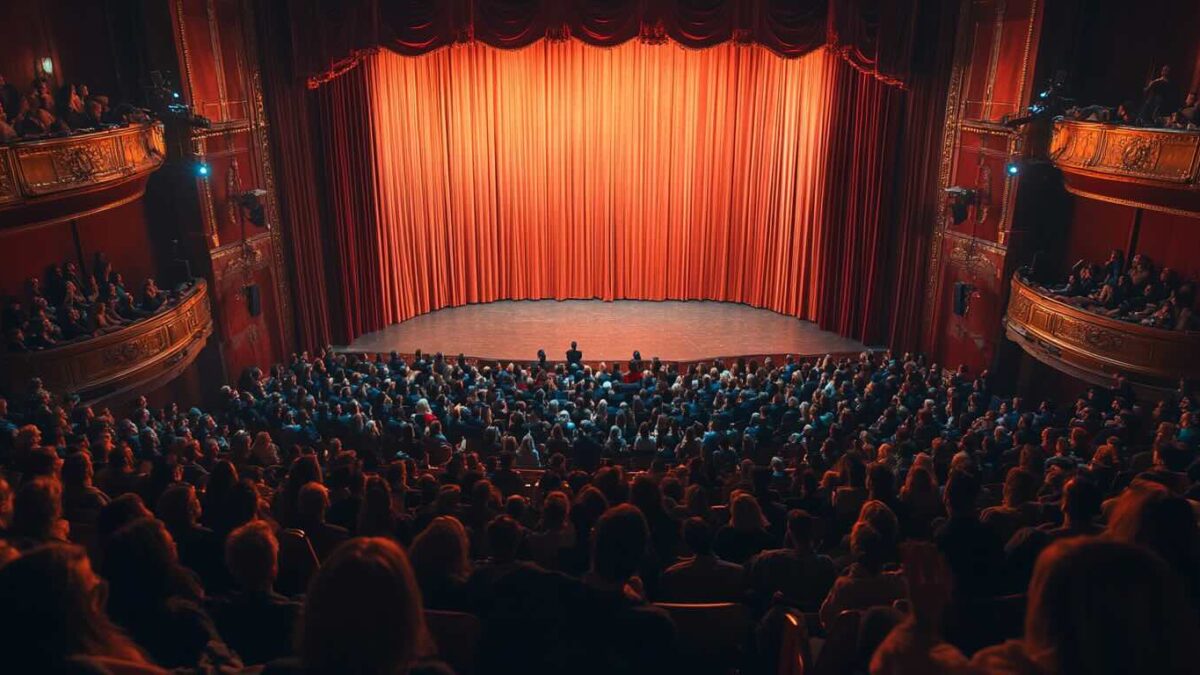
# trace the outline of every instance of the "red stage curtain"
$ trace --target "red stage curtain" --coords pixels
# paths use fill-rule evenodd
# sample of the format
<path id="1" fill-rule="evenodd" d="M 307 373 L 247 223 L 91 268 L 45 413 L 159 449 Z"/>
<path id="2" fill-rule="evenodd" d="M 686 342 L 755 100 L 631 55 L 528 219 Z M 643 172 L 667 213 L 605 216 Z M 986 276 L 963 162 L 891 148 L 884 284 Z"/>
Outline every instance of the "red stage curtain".
<path id="1" fill-rule="evenodd" d="M 271 123 L 268 129 L 275 155 L 274 168 L 281 219 L 288 225 L 281 229 L 293 262 L 290 275 L 297 339 L 302 348 L 315 348 L 333 343 L 329 288 L 338 281 L 327 282 L 325 248 L 327 239 L 324 230 L 318 191 L 312 188 L 318 184 L 317 160 L 312 150 L 318 131 L 317 124 L 310 117 L 310 96 L 302 80 L 297 79 L 289 68 L 290 60 L 279 56 L 291 53 L 289 18 L 281 4 L 267 1 L 258 5 L 258 43 L 261 49 L 263 97 Z"/>
<path id="2" fill-rule="evenodd" d="M 898 92 L 872 84 L 843 60 L 819 54 L 789 62 L 748 46 L 741 31 L 711 54 L 646 43 L 656 37 L 643 11 L 658 0 L 582 0 L 561 5 L 572 43 L 551 40 L 514 54 L 463 44 L 401 64 L 387 49 L 371 69 L 357 68 L 313 92 L 297 86 L 308 76 L 297 53 L 323 54 L 347 48 L 367 27 L 395 26 L 370 0 L 352 0 L 335 8 L 322 2 L 283 5 L 261 1 L 260 37 L 284 233 L 291 248 L 300 349 L 348 342 L 358 335 L 434 307 L 499 297 L 703 297 L 739 299 L 807 318 L 870 343 L 912 349 L 919 333 L 928 238 L 934 218 L 942 102 L 950 50 L 936 31 L 952 34 L 954 0 L 922 3 L 915 39 L 928 44 L 912 59 L 912 91 Z M 415 52 L 441 46 L 448 31 L 472 27 L 472 1 L 410 1 L 382 5 L 426 20 L 406 23 Z M 798 15 L 826 13 L 823 3 L 766 2 L 738 4 L 737 26 L 773 26 L 752 38 L 775 53 L 807 40 L 788 35 L 772 46 L 764 36 L 807 25 Z M 541 96 L 522 106 L 486 86 L 505 58 L 542 60 L 544 70 L 523 75 L 522 90 Z M 386 72 L 412 78 L 428 100 L 392 96 L 386 114 L 375 110 L 379 91 L 403 85 L 382 83 Z M 399 136 L 394 143 L 418 150 L 403 157 L 393 147 L 376 157 L 381 135 L 407 123 L 411 138 Z M 304 42 L 304 24 L 323 11 L 331 16 L 320 43 Z M 458 134 L 481 134 L 494 124 L 487 147 L 507 152 L 489 157 Z M 581 44 L 621 45 L 630 53 L 582 56 Z M 614 70 L 618 65 L 645 71 L 625 81 Z M 572 101 L 570 108 L 548 106 L 550 92 Z M 575 266 L 577 253 L 594 257 L 590 268 Z M 568 162 L 564 146 L 587 141 Z M 622 185 L 681 186 L 667 192 Z M 529 196 L 518 189 L 531 174 L 534 179 Z M 452 42 L 472 42 L 470 32 L 452 35 Z M 596 140 L 620 132 L 619 140 L 601 146 Z M 402 106 L 412 107 L 413 118 L 396 116 Z"/>
<path id="3" fill-rule="evenodd" d="M 814 285 L 817 298 L 814 312 L 800 317 L 814 319 L 822 328 L 866 341 L 876 342 L 886 305 L 882 284 L 891 240 L 886 225 L 890 207 L 891 187 L 903 92 L 872 78 L 859 75 L 839 59 L 842 76 L 833 78 L 825 99 L 832 107 L 828 123 L 829 143 L 822 198 L 826 211 L 822 225 L 816 232 L 813 255 L 817 269 Z"/>
<path id="4" fill-rule="evenodd" d="M 346 229 L 342 272 L 352 277 L 344 299 L 360 298 L 347 323 L 352 335 L 443 307 L 508 298 L 707 299 L 741 302 L 817 321 L 823 326 L 869 342 L 879 339 L 887 304 L 878 263 L 891 240 L 883 221 L 890 192 L 891 143 L 904 93 L 857 72 L 824 50 L 798 60 L 782 59 L 763 48 L 726 44 L 700 51 L 635 42 L 604 50 L 570 42 L 543 42 L 516 52 L 470 44 L 413 58 L 382 52 L 369 60 L 364 71 L 372 115 L 373 151 L 361 155 L 363 134 L 343 156 L 375 156 L 374 218 L 354 207 Z M 357 90 L 331 95 L 330 101 L 356 100 Z M 345 140 L 326 142 L 327 154 Z M 366 189 L 366 177 L 353 180 Z"/>
<path id="5" fill-rule="evenodd" d="M 383 319 L 392 299 L 385 297 L 379 262 L 380 234 L 376 217 L 376 164 L 374 160 L 375 124 L 369 104 L 371 97 L 365 71 L 360 68 L 349 72 L 323 87 L 318 96 L 323 185 L 329 228 L 324 242 L 330 275 L 338 280 L 338 289 L 334 299 L 340 309 L 340 330 L 336 332 L 345 340 L 385 326 Z"/>
<path id="6" fill-rule="evenodd" d="M 896 194 L 891 211 L 892 248 L 887 258 L 891 265 L 883 277 L 888 280 L 889 321 L 883 343 L 900 352 L 920 350 L 920 345 L 928 258 L 933 231 L 942 203 L 937 189 L 942 158 L 942 135 L 948 85 L 953 60 L 954 40 L 959 4 L 957 0 L 937 0 L 922 4 L 914 42 L 917 47 L 912 60 L 911 85 L 906 93 L 903 132 L 900 137 L 896 174 Z"/>
<path id="7" fill-rule="evenodd" d="M 450 44 L 476 41 L 504 49 L 523 48 L 543 38 L 558 39 L 573 37 L 592 45 L 612 47 L 637 37 L 653 42 L 669 39 L 691 48 L 709 47 L 728 41 L 762 44 L 784 57 L 799 57 L 830 41 L 856 68 L 895 84 L 903 81 L 914 0 L 290 0 L 295 43 L 306 47 L 293 53 L 296 71 L 309 78 L 313 86 L 332 78 L 381 46 L 406 55 L 421 54 Z"/>
<path id="8" fill-rule="evenodd" d="M 854 68 L 891 84 L 903 84 L 908 76 L 908 69 L 915 41 L 912 37 L 920 3 L 900 0 L 831 0 L 829 4 L 829 46 L 839 52 Z M 926 0 L 925 4 L 937 4 L 935 0 Z"/>

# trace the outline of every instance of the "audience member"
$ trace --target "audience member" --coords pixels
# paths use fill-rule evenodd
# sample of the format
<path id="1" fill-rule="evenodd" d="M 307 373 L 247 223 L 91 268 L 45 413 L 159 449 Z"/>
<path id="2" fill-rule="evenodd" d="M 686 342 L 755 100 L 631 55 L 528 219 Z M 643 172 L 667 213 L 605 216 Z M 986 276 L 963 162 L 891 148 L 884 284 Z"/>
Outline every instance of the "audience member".
<path id="1" fill-rule="evenodd" d="M 238 589 L 209 603 L 209 607 L 218 631 L 247 664 L 262 664 L 290 656 L 302 605 L 275 592 L 273 588 L 279 569 L 279 544 L 269 524 L 260 519 L 241 526 L 230 533 L 225 543 L 225 561 Z"/>

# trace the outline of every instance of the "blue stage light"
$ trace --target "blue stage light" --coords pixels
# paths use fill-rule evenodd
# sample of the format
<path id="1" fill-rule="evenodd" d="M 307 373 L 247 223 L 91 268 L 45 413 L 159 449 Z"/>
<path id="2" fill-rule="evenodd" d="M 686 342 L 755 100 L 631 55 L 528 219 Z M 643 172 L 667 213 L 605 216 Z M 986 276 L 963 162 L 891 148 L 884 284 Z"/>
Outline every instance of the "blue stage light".
<path id="1" fill-rule="evenodd" d="M 1016 162 L 1009 162 L 1006 166 L 1005 171 L 1010 176 L 1015 176 L 1019 175 L 1020 171 L 1020 165 Z"/>
<path id="2" fill-rule="evenodd" d="M 203 162 L 198 162 L 195 167 L 196 175 L 202 178 L 207 178 L 210 173 L 210 168 L 208 164 Z"/>

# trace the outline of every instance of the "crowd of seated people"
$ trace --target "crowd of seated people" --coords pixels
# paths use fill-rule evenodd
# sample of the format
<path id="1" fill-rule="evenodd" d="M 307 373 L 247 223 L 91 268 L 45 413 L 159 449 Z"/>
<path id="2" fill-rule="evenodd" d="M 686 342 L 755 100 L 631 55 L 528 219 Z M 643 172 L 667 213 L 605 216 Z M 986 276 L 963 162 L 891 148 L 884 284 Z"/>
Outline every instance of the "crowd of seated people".
<path id="1" fill-rule="evenodd" d="M 92 93 L 87 85 L 82 83 L 70 83 L 62 85 L 56 94 L 52 93 L 50 83 L 43 77 L 35 77 L 27 94 L 22 94 L 0 74 L 0 142 L 67 134 L 77 131 L 101 129 L 149 119 L 146 112 L 127 104 L 110 107 L 109 97 Z"/>
<path id="2" fill-rule="evenodd" d="M 365 357 L 325 351 L 262 371 L 250 369 L 211 411 L 137 401 L 123 417 L 50 394 L 35 380 L 24 394 L 0 401 L 0 560 L 0 651 L 11 672 L 164 672 L 161 668 L 230 669 L 263 664 L 267 673 L 446 673 L 455 665 L 483 673 L 696 673 L 686 632 L 658 602 L 740 602 L 760 629 L 747 631 L 733 663 L 744 673 L 777 671 L 762 634 L 783 606 L 805 614 L 809 635 L 829 638 L 811 657 L 820 672 L 927 673 L 1194 673 L 1200 631 L 1200 557 L 1195 500 L 1200 497 L 1200 398 L 1184 384 L 1155 405 L 1119 378 L 1065 406 L 998 397 L 986 372 L 947 371 L 917 355 L 863 354 L 856 358 L 670 365 L 654 360 L 630 378 L 617 367 L 572 361 L 483 366 L 435 355 Z M 476 616 L 479 633 L 437 643 L 447 618 Z M 527 438 L 541 468 L 523 473 L 515 467 Z"/>
<path id="3" fill-rule="evenodd" d="M 6 351 L 18 353 L 48 349 L 62 344 L 86 339 L 109 332 L 155 314 L 178 300 L 183 288 L 172 291 L 160 289 L 153 278 L 145 279 L 136 297 L 120 272 L 114 270 L 102 252 L 96 252 L 91 274 L 83 273 L 73 260 L 50 267 L 44 280 L 34 277 L 27 280 L 25 297 L 8 297 L 5 302 L 2 319 Z"/>
<path id="4" fill-rule="evenodd" d="M 1145 85 L 1140 106 L 1132 100 L 1123 101 L 1115 108 L 1099 105 L 1078 106 L 1069 108 L 1065 111 L 1066 117 L 1079 120 L 1175 129 L 1200 130 L 1200 92 L 1191 91 L 1181 96 L 1178 87 L 1172 79 L 1170 66 L 1164 65 L 1156 76 Z"/>
<path id="5" fill-rule="evenodd" d="M 1114 249 L 1103 265 L 1082 260 L 1075 263 L 1065 283 L 1047 288 L 1049 292 L 1071 304 L 1103 315 L 1152 327 L 1176 330 L 1195 330 L 1198 325 L 1194 311 L 1195 284 L 1192 280 L 1183 281 L 1170 267 L 1157 268 L 1151 259 L 1143 254 L 1134 254 L 1126 267 L 1123 252 Z"/>

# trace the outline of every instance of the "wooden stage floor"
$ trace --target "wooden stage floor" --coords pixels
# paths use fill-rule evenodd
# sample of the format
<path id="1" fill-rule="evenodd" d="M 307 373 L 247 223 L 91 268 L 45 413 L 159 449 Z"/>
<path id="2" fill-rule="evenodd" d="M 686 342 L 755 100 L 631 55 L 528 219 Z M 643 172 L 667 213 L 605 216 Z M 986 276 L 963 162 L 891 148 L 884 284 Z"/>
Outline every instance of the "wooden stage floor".
<path id="1" fill-rule="evenodd" d="M 442 309 L 361 336 L 343 350 L 368 353 L 400 352 L 408 355 L 419 349 L 426 353 L 463 354 L 471 358 L 502 361 L 535 359 L 538 348 L 544 349 L 551 361 L 562 361 L 572 339 L 577 341 L 586 362 L 627 361 L 636 348 L 646 360 L 656 357 L 673 362 L 697 361 L 721 357 L 780 355 L 817 356 L 832 353 L 857 353 L 867 348 L 861 343 L 820 329 L 814 324 L 767 310 L 734 303 L 703 301 L 660 301 L 541 300 L 535 301 L 504 301 Z"/>

